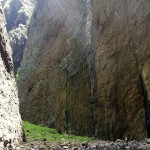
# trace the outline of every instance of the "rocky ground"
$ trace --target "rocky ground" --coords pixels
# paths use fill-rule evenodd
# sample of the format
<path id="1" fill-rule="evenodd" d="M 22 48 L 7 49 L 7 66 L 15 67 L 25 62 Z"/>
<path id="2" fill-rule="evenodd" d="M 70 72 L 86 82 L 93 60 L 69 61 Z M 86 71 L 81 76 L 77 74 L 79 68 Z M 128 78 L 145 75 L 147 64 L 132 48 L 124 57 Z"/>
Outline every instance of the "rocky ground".
<path id="1" fill-rule="evenodd" d="M 126 142 L 122 140 L 116 140 L 115 142 L 105 141 L 95 141 L 91 142 L 77 143 L 64 143 L 62 144 L 58 142 L 56 143 L 52 143 L 45 141 L 44 140 L 39 142 L 40 141 L 35 141 L 23 143 L 21 146 L 14 149 L 8 148 L 10 150 L 66 150 L 64 149 L 69 150 L 121 150 L 125 149 L 132 150 L 150 150 L 150 140 L 148 139 L 149 140 L 144 140 L 140 142 L 139 142 L 135 140 L 134 141 Z"/>

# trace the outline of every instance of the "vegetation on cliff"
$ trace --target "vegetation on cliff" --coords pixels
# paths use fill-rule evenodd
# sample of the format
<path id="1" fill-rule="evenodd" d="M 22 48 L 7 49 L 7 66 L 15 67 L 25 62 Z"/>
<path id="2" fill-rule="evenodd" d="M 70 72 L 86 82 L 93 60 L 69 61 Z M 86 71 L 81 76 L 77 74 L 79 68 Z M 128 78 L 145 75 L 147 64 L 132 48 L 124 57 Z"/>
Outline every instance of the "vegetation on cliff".
<path id="1" fill-rule="evenodd" d="M 7 31 L 8 31 L 13 52 L 13 56 L 14 72 L 16 75 L 17 71 L 17 70 L 20 66 L 21 61 L 23 57 L 24 50 L 26 46 L 26 42 L 28 37 L 27 34 L 27 30 L 33 10 L 34 6 L 34 1 L 30 0 L 2 0 L 1 2 L 3 7 L 4 13 L 5 11 L 6 23 Z"/>

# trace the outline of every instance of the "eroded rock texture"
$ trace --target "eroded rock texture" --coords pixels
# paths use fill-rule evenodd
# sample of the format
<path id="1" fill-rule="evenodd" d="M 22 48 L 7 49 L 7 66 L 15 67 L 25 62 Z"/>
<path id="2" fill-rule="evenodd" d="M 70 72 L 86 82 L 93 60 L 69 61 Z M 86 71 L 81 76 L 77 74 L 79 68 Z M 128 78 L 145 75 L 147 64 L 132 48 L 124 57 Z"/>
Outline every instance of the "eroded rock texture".
<path id="1" fill-rule="evenodd" d="M 21 141 L 22 137 L 22 127 L 21 118 L 19 112 L 19 103 L 17 89 L 16 87 L 14 78 L 12 74 L 13 74 L 12 70 L 13 68 L 11 55 L 11 51 L 6 33 L 5 24 L 4 25 L 5 21 L 2 10 L 0 7 L 0 149 L 4 149 L 4 146 L 7 146 L 8 142 L 12 144 L 11 145 L 17 144 Z"/>
<path id="2" fill-rule="evenodd" d="M 150 36 L 150 1 L 144 0 L 110 0 L 106 1 L 102 0 L 73 0 L 69 1 L 65 0 L 38 0 L 35 11 L 32 18 L 29 30 L 29 40 L 20 71 L 19 94 L 21 105 L 20 109 L 23 119 L 28 120 L 34 123 L 44 124 L 48 126 L 55 127 L 59 130 L 70 132 L 82 135 L 96 136 L 103 139 L 109 139 L 113 140 L 117 138 L 122 138 L 126 135 L 130 139 L 141 139 L 146 137 L 146 127 L 150 126 L 148 122 L 150 113 L 149 110 L 149 74 L 150 66 L 149 62 L 150 52 L 149 46 Z"/>

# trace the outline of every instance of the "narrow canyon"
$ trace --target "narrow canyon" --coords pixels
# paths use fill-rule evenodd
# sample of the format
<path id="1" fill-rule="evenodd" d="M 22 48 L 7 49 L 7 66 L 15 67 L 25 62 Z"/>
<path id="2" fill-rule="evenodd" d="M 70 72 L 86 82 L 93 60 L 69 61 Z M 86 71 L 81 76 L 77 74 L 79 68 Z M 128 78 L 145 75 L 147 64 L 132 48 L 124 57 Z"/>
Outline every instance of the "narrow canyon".
<path id="1" fill-rule="evenodd" d="M 46 0 L 42 1 L 38 0 L 33 13 L 28 31 L 29 38 L 19 73 L 19 81 L 18 85 L 20 104 L 20 110 L 22 118 L 36 124 L 43 124 L 49 127 L 54 127 L 58 130 L 81 135 L 93 136 L 102 139 L 113 140 L 127 136 L 131 139 L 136 139 L 140 140 L 146 137 L 147 133 L 146 127 L 149 128 L 150 124 L 149 92 L 150 86 L 150 63 L 149 59 L 150 55 L 150 2 L 146 0 L 114 0 L 110 1 L 98 0 L 69 0 Z"/>
<path id="2" fill-rule="evenodd" d="M 142 140 L 150 137 L 150 0 L 0 0 L 0 99 L 0 150 L 4 147 L 6 142 L 11 143 L 14 147 L 20 143 L 25 138 L 23 133 L 22 120 L 38 125 L 42 125 L 50 128 L 54 128 L 60 133 L 72 134 L 76 135 L 92 137 L 102 140 L 114 141 L 126 137 L 130 140 Z"/>

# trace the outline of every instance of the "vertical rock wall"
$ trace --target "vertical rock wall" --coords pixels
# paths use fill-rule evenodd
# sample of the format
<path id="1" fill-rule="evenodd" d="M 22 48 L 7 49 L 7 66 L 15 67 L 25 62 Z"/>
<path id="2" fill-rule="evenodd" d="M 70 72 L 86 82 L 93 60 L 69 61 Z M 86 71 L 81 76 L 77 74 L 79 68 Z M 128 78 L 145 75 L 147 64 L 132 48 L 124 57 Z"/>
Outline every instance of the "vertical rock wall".
<path id="1" fill-rule="evenodd" d="M 4 143 L 7 143 L 8 140 L 13 146 L 13 147 L 17 144 L 22 140 L 22 125 L 20 116 L 19 111 L 19 103 L 17 90 L 12 70 L 13 70 L 12 60 L 11 55 L 11 49 L 9 45 L 9 40 L 8 40 L 6 32 L 4 15 L 2 11 L 1 6 L 0 9 L 0 55 L 0 149 L 4 149 Z"/>
<path id="2" fill-rule="evenodd" d="M 98 118 L 98 126 L 100 126 L 99 130 L 99 134 L 105 134 L 105 136 L 114 137 L 120 136 L 124 134 L 134 138 L 139 137 L 144 137 L 144 121 L 145 111 L 144 104 L 146 100 L 143 94 L 143 88 L 140 83 L 145 82 L 143 78 L 143 68 L 145 72 L 145 63 L 149 60 L 150 52 L 150 46 L 149 42 L 150 38 L 149 28 L 150 24 L 150 1 L 143 0 L 141 1 L 131 0 L 133 1 L 125 0 L 118 0 L 108 1 L 98 0 L 94 2 L 94 11 L 93 17 L 94 23 L 94 33 L 95 57 L 96 74 L 97 82 L 97 105 L 99 106 L 97 110 Z M 149 76 L 148 70 L 150 70 L 147 66 L 146 76 Z"/>
<path id="3" fill-rule="evenodd" d="M 149 44 L 150 35 L 149 34 L 149 24 L 150 2 L 146 0 L 113 0 L 109 1 L 99 0 L 79 0 L 75 1 L 59 0 L 46 0 L 42 1 L 38 0 L 36 8 L 32 18 L 29 30 L 29 39 L 20 71 L 19 94 L 21 105 L 20 110 L 23 118 L 37 124 L 44 124 L 48 126 L 55 127 L 59 130 L 65 131 L 82 135 L 96 136 L 103 139 L 109 139 L 113 140 L 117 138 L 122 138 L 126 135 L 131 139 L 141 139 L 147 136 L 145 125 L 148 119 L 149 113 L 149 107 L 146 108 L 148 100 L 144 94 L 149 96 L 149 62 L 148 60 L 150 55 Z"/>

